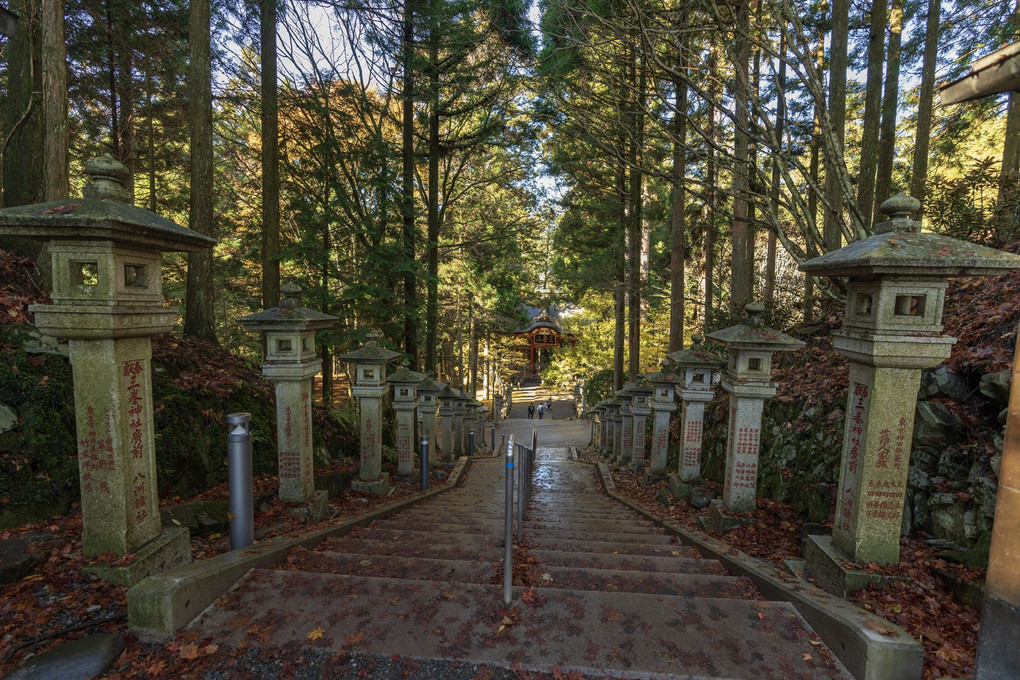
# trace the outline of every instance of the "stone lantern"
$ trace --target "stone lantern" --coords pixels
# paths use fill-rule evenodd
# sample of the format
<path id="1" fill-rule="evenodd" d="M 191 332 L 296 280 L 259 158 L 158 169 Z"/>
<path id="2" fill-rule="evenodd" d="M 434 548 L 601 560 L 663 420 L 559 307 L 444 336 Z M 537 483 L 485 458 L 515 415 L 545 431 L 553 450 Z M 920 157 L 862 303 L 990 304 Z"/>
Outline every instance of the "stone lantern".
<path id="1" fill-rule="evenodd" d="M 706 404 L 713 399 L 725 361 L 709 351 L 703 344 L 704 336 L 695 333 L 692 337 L 693 346 L 665 355 L 680 375 L 679 393 L 683 404 L 683 417 L 680 436 L 682 444 L 676 485 L 692 483 L 700 479 L 704 413 Z"/>
<path id="2" fill-rule="evenodd" d="M 589 446 L 597 450 L 602 449 L 602 441 L 600 436 L 602 425 L 602 413 L 606 410 L 601 404 L 597 404 L 588 410 L 588 416 L 591 426 L 591 431 L 589 434 Z"/>
<path id="3" fill-rule="evenodd" d="M 406 360 L 399 370 L 388 377 L 387 382 L 393 386 L 393 395 L 392 406 L 396 413 L 396 435 L 398 466 L 398 475 L 410 475 L 413 471 L 415 414 L 417 406 L 417 388 L 426 378 L 425 374 L 409 370 Z"/>
<path id="4" fill-rule="evenodd" d="M 664 361 L 660 364 L 660 371 L 643 375 L 653 388 L 649 404 L 653 414 L 653 435 L 650 462 L 646 475 L 647 482 L 655 482 L 665 477 L 667 473 L 670 421 L 672 413 L 676 410 L 675 395 L 675 388 L 682 378 L 670 370 L 668 362 Z"/>
<path id="5" fill-rule="evenodd" d="M 132 205 L 124 185 L 129 178 L 126 168 L 108 154 L 85 164 L 89 181 L 81 198 L 0 209 L 0 236 L 38 239 L 47 243 L 51 259 L 53 283 L 52 304 L 31 306 L 37 328 L 43 335 L 68 339 L 72 368 L 83 523 L 82 548 L 85 556 L 132 553 L 137 557 L 126 567 L 97 569 L 103 577 L 128 586 L 150 574 L 190 561 L 188 530 L 176 527 L 161 531 L 156 475 L 151 378 L 151 335 L 172 331 L 176 310 L 163 306 L 161 252 L 198 251 L 214 246 L 215 240 Z"/>
<path id="6" fill-rule="evenodd" d="M 631 462 L 633 449 L 633 413 L 631 409 L 632 396 L 624 385 L 624 389 L 616 391 L 614 395 L 619 404 L 617 426 L 619 447 L 616 451 L 616 462 L 622 466 Z"/>
<path id="7" fill-rule="evenodd" d="M 631 442 L 631 468 L 636 472 L 642 471 L 645 466 L 645 448 L 647 416 L 652 412 L 649 403 L 652 392 L 652 388 L 642 381 L 636 380 L 626 384 L 625 389 L 631 396 L 630 408 L 633 420 Z"/>
<path id="8" fill-rule="evenodd" d="M 621 412 L 622 403 L 618 399 L 614 398 L 607 402 L 608 432 L 608 437 L 606 443 L 606 453 L 611 459 L 615 460 L 620 457 L 622 448 L 622 428 L 623 418 Z"/>
<path id="9" fill-rule="evenodd" d="M 426 378 L 417 386 L 418 404 L 418 420 L 420 436 L 428 438 L 430 458 L 436 457 L 436 450 L 439 443 L 436 437 L 435 417 L 438 405 L 437 396 L 447 385 L 436 381 L 426 373 Z"/>
<path id="10" fill-rule="evenodd" d="M 840 561 L 887 564 L 899 562 L 899 542 L 917 396 L 921 369 L 935 366 L 948 357 L 955 339 L 941 334 L 944 296 L 949 276 L 998 274 L 1020 266 L 1020 256 L 920 231 L 920 223 L 910 217 L 920 209 L 920 202 L 901 193 L 885 201 L 879 208 L 889 219 L 875 226 L 875 235 L 801 264 L 801 270 L 813 275 L 849 277 L 843 328 L 835 334 L 834 349 L 850 361 L 848 398 L 833 537 L 811 537 L 804 554 L 810 568 L 831 586 L 823 571 L 841 579 Z"/>
<path id="11" fill-rule="evenodd" d="M 441 421 L 441 440 L 439 448 L 439 460 L 449 461 L 454 458 L 454 443 L 455 439 L 454 420 L 459 391 L 447 384 L 442 391 L 437 395 L 439 400 L 439 414 Z"/>
<path id="12" fill-rule="evenodd" d="M 351 489 L 384 495 L 389 489 L 389 474 L 381 471 L 381 401 L 386 391 L 385 374 L 387 364 L 402 354 L 379 346 L 380 333 L 375 332 L 368 334 L 368 339 L 361 348 L 339 357 L 355 366 L 356 376 L 351 393 L 360 400 L 360 460 L 359 479 L 352 482 Z"/>
<path id="13" fill-rule="evenodd" d="M 805 343 L 763 325 L 761 318 L 765 308 L 755 301 L 745 306 L 747 318 L 739 324 L 709 334 L 708 338 L 727 348 L 728 361 L 726 370 L 722 378 L 722 386 L 730 395 L 726 465 L 723 496 L 723 505 L 729 512 L 747 512 L 755 509 L 762 412 L 764 402 L 775 394 L 777 385 L 771 380 L 772 354 L 777 351 L 792 351 L 803 347 Z"/>
<path id="14" fill-rule="evenodd" d="M 467 413 L 467 407 L 470 400 L 465 392 L 455 388 L 455 397 L 453 401 L 454 410 L 453 417 L 453 454 L 454 458 L 462 455 L 466 452 L 467 444 L 467 431 L 465 425 L 465 417 Z"/>
<path id="15" fill-rule="evenodd" d="M 321 370 L 321 361 L 317 356 L 315 344 L 315 331 L 333 326 L 338 318 L 296 305 L 302 290 L 292 282 L 280 287 L 283 298 L 278 307 L 240 318 L 237 322 L 247 329 L 264 333 L 265 361 L 261 368 L 265 377 L 274 383 L 276 399 L 279 492 L 280 500 L 301 503 L 310 500 L 314 493 L 312 427 L 312 384 L 314 376 Z"/>
<path id="16" fill-rule="evenodd" d="M 597 403 L 597 416 L 598 420 L 597 427 L 597 436 L 596 443 L 597 449 L 601 454 L 606 454 L 611 441 L 609 435 L 609 426 L 610 418 L 609 413 L 608 400 L 603 400 Z"/>

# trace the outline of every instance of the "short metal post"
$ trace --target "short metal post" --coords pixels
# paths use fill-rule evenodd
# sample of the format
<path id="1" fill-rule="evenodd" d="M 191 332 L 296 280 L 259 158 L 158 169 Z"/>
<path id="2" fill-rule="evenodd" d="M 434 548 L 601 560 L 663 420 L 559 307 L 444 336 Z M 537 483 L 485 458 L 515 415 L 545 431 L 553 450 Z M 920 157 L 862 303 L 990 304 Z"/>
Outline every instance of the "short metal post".
<path id="1" fill-rule="evenodd" d="M 473 428 L 468 431 L 468 456 L 474 456 L 475 430 Z"/>
<path id="2" fill-rule="evenodd" d="M 501 447 L 505 447 L 506 445 L 506 433 L 504 433 L 502 434 L 501 443 Z"/>
<path id="3" fill-rule="evenodd" d="M 490 437 L 491 444 L 491 448 L 494 453 L 496 449 L 495 438 L 496 428 L 493 424 L 490 429 L 491 433 L 491 439 Z"/>
<path id="4" fill-rule="evenodd" d="M 420 490 L 423 492 L 428 489 L 428 458 L 429 444 L 427 435 L 421 436 L 420 449 Z"/>
<path id="5" fill-rule="evenodd" d="M 503 599 L 505 606 L 510 606 L 512 599 L 512 559 L 513 537 L 513 500 L 514 448 L 513 435 L 511 435 L 506 450 L 505 510 L 505 532 L 504 539 L 505 545 L 504 562 Z"/>
<path id="6" fill-rule="evenodd" d="M 228 431 L 227 441 L 228 455 L 228 468 L 230 527 L 230 550 L 238 550 L 251 545 L 254 541 L 253 489 L 252 472 L 252 452 L 250 423 L 251 413 L 234 413 L 226 416 Z"/>

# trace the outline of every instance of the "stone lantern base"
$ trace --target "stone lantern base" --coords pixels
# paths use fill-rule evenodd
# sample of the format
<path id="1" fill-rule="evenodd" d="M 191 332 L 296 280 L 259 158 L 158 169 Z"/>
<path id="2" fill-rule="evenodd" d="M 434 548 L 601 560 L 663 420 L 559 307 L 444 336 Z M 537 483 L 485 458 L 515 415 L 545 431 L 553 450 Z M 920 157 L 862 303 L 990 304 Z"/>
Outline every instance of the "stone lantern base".
<path id="1" fill-rule="evenodd" d="M 133 559 L 127 563 L 114 566 L 102 564 L 95 564 L 84 567 L 85 572 L 92 573 L 106 581 L 126 587 L 131 587 L 148 577 L 176 567 L 188 564 L 192 561 L 190 541 L 190 532 L 188 527 L 175 527 L 165 528 L 159 535 L 133 552 Z"/>
<path id="2" fill-rule="evenodd" d="M 867 587 L 870 583 L 880 583 L 885 580 L 882 576 L 845 566 L 847 558 L 833 544 L 831 535 L 811 535 L 807 537 L 804 549 L 804 560 L 805 572 L 824 590 L 839 597 L 844 597 L 852 591 Z"/>
<path id="3" fill-rule="evenodd" d="M 388 472 L 381 472 L 378 478 L 374 480 L 366 480 L 356 479 L 351 482 L 351 490 L 360 491 L 380 495 L 385 495 L 391 490 L 390 475 Z"/>

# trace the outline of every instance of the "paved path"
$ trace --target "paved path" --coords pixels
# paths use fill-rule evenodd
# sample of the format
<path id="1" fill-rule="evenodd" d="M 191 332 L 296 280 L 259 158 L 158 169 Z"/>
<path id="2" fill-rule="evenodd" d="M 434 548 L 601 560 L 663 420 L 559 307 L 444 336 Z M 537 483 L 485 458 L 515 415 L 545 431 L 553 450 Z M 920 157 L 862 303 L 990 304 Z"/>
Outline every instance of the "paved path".
<path id="1" fill-rule="evenodd" d="M 797 679 L 850 678 L 789 604 L 765 601 L 748 580 L 730 575 L 717 561 L 707 560 L 599 492 L 592 466 L 569 460 L 563 441 L 577 441 L 575 427 L 588 434 L 586 424 L 523 420 L 506 422 L 508 432 L 539 427 L 539 456 L 525 541 L 517 549 L 517 579 L 532 587 L 515 587 L 513 608 L 503 609 L 501 593 L 502 526 L 504 468 L 500 458 L 474 460 L 461 487 L 341 538 L 326 540 L 317 550 L 292 553 L 284 569 L 255 569 L 193 624 L 191 628 L 222 643 L 305 645 L 335 650 L 424 659 L 449 659 L 538 670 L 569 669 L 596 676 L 628 677 Z"/>

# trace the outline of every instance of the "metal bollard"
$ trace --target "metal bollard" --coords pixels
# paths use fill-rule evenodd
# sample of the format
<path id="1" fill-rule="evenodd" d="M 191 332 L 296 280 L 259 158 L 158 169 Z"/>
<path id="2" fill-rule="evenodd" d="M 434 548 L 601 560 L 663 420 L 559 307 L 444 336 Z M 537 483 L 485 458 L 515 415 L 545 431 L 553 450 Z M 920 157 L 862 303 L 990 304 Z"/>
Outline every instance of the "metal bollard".
<path id="1" fill-rule="evenodd" d="M 426 434 L 421 437 L 420 448 L 420 490 L 423 492 L 428 490 L 428 452 L 429 448 L 428 437 Z"/>
<path id="2" fill-rule="evenodd" d="M 513 502 L 514 446 L 513 435 L 511 435 L 506 450 L 505 512 L 505 526 L 504 541 L 505 545 L 504 558 L 503 599 L 505 606 L 509 607 L 512 601 L 512 558 L 513 536 Z"/>
<path id="3" fill-rule="evenodd" d="M 505 447 L 506 445 L 506 433 L 504 433 L 502 434 L 501 443 L 501 447 Z"/>
<path id="4" fill-rule="evenodd" d="M 468 455 L 469 457 L 474 455 L 475 431 L 474 429 L 470 429 L 468 433 Z"/>
<path id="5" fill-rule="evenodd" d="M 496 429 L 495 425 L 491 425 L 491 448 L 494 453 L 496 451 L 495 436 Z"/>
<path id="6" fill-rule="evenodd" d="M 230 527 L 230 550 L 240 550 L 254 543 L 253 491 L 252 471 L 251 418 L 251 413 L 235 413 L 225 416 L 228 427 L 227 445 L 228 453 L 228 468 Z"/>

